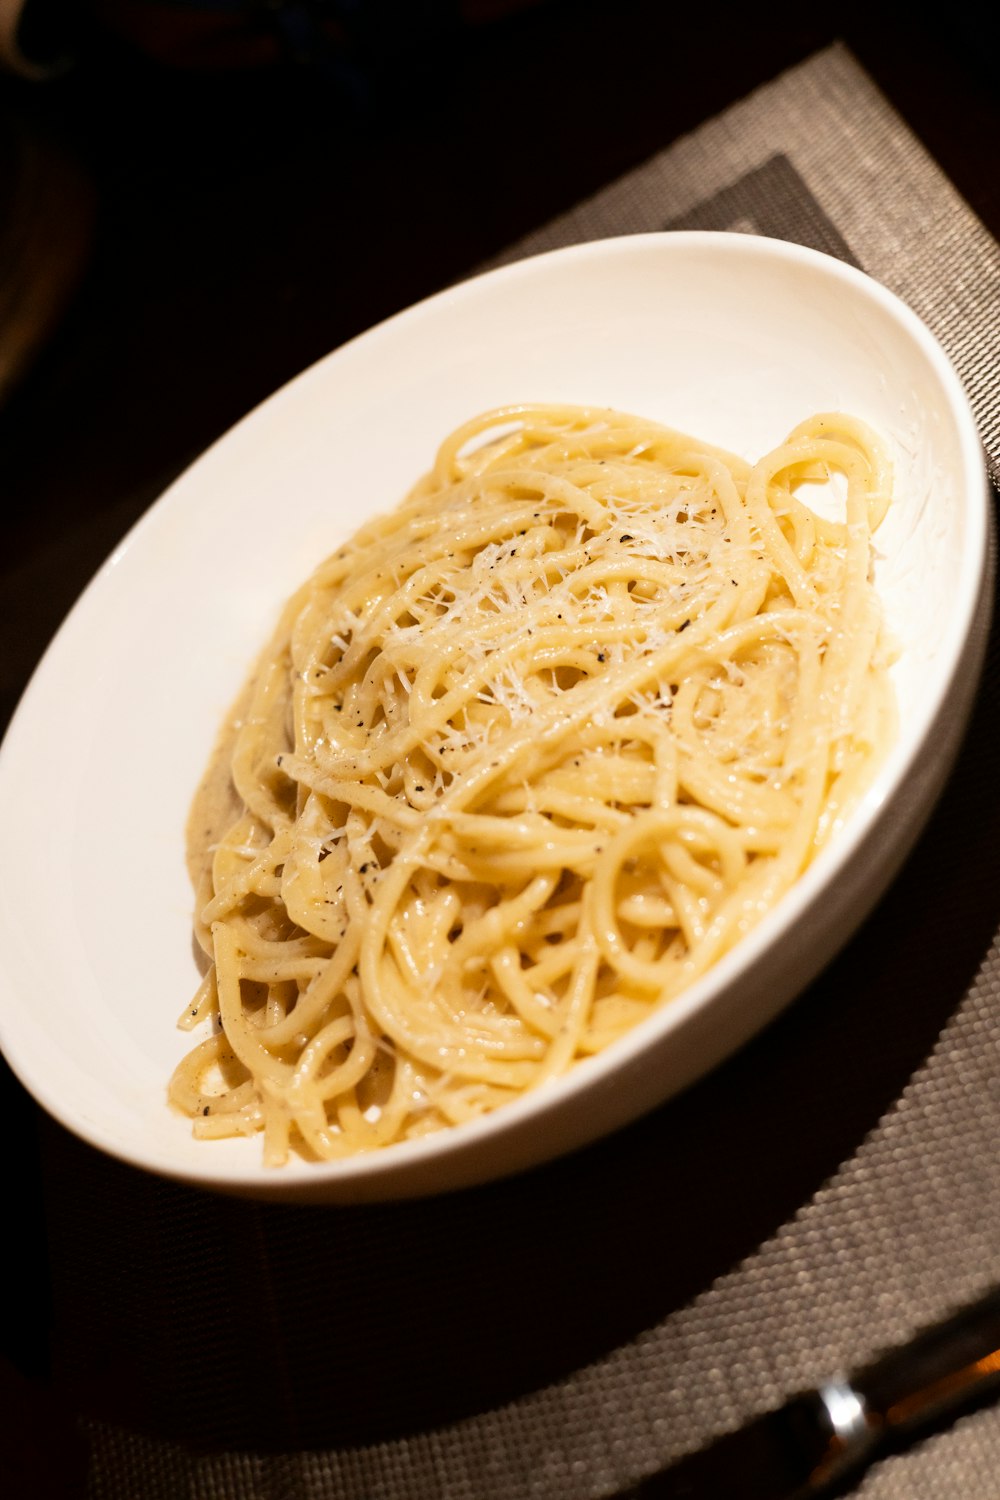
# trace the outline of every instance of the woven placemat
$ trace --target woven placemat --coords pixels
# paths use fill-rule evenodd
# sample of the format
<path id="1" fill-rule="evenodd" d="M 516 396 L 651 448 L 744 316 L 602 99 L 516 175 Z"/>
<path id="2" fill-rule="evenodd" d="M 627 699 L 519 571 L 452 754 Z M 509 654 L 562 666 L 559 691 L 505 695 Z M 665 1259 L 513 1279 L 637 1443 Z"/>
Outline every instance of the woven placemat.
<path id="1" fill-rule="evenodd" d="M 596 1500 L 841 1368 L 854 1366 L 980 1291 L 1000 1276 L 1000 957 L 994 939 L 1000 915 L 1000 805 L 993 794 L 999 659 L 994 640 L 976 713 L 956 771 L 925 834 L 871 921 L 811 989 L 762 1036 L 688 1093 L 613 1138 L 517 1179 L 424 1202 L 328 1209 L 267 1206 L 215 1198 L 133 1172 L 48 1125 L 44 1144 L 53 1265 L 56 1384 L 86 1416 L 92 1500 L 521 1500 Z M 938 333 L 968 385 L 995 473 L 1000 469 L 1000 402 L 995 354 L 999 249 L 847 52 L 838 46 L 818 54 L 511 251 L 511 257 L 581 239 L 666 227 L 736 228 L 798 240 L 852 260 L 901 294 Z M 1000 1466 L 1000 1409 L 987 1409 L 870 1472 L 858 1492 L 871 1500 L 940 1500 L 995 1493 Z"/>

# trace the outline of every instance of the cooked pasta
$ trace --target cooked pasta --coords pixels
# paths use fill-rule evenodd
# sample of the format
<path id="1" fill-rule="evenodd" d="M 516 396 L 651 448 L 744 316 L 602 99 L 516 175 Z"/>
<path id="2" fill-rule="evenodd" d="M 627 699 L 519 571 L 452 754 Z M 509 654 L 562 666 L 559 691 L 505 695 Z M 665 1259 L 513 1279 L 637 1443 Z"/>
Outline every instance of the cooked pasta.
<path id="1" fill-rule="evenodd" d="M 325 562 L 290 602 L 233 715 L 192 813 L 188 842 L 199 891 L 196 931 L 211 964 L 181 1024 L 208 1031 L 175 1071 L 169 1094 L 203 1138 L 262 1132 L 265 1161 L 334 1158 L 376 1149 L 467 1121 L 547 1084 L 671 1002 L 762 919 L 837 831 L 867 785 L 894 730 L 888 647 L 871 575 L 873 534 L 889 504 L 890 470 L 880 442 L 861 422 L 836 413 L 811 417 L 755 465 L 644 419 L 600 409 L 521 405 L 483 414 L 448 437 L 431 471 L 394 513 L 375 519 Z M 834 480 L 842 518 L 826 519 L 806 504 L 804 485 Z"/>

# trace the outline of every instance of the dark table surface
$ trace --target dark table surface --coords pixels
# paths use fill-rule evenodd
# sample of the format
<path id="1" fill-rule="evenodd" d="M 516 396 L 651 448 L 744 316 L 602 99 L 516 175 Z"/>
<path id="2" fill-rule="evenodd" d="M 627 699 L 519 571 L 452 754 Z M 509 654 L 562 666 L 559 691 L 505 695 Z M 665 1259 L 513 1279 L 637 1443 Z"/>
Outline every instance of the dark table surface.
<path id="1" fill-rule="evenodd" d="M 930 20 L 917 8 L 803 7 L 762 11 L 746 5 L 677 7 L 648 0 L 546 0 L 446 23 L 427 6 L 426 26 L 393 26 L 394 6 L 369 6 L 375 21 L 321 61 L 271 60 L 256 66 L 216 67 L 121 24 L 127 5 L 97 6 L 104 21 L 77 25 L 78 66 L 43 83 L 0 76 L 0 342 L 12 350 L 0 411 L 0 486 L 5 544 L 0 555 L 0 730 L 5 725 L 33 668 L 68 607 L 107 553 L 177 472 L 244 413 L 300 369 L 380 319 L 451 282 L 777 74 L 835 40 L 843 40 L 995 236 L 1000 236 L 999 111 L 994 36 L 973 6 L 945 6 Z M 0 1317 L 3 1378 L 31 1408 L 44 1401 L 49 1370 L 45 1223 L 38 1183 L 34 1107 L 5 1070 L 0 1090 L 8 1141 L 13 1137 L 18 1233 L 5 1239 L 7 1305 Z"/>

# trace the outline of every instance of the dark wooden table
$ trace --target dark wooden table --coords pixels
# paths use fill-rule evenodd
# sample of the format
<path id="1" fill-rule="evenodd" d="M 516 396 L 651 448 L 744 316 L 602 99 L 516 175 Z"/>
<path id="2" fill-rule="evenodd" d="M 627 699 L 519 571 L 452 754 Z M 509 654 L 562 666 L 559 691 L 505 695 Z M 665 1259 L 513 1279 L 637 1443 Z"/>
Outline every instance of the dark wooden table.
<path id="1" fill-rule="evenodd" d="M 17 363 L 0 405 L 0 486 L 5 544 L 0 552 L 0 731 L 66 609 L 111 548 L 176 473 L 250 408 L 300 369 L 364 328 L 454 280 L 791 65 L 838 38 L 845 41 L 995 236 L 1000 236 L 999 115 L 995 36 L 971 5 L 948 6 L 929 23 L 916 8 L 825 7 L 674 6 L 649 0 L 544 0 L 492 21 L 413 30 L 396 45 L 390 29 L 354 43 L 331 69 L 284 63 L 231 69 L 180 66 L 105 28 L 80 31 L 81 63 L 44 84 L 0 76 L 0 337 L 17 341 Z M 34 1108 L 5 1069 L 0 1087 L 19 1232 L 6 1236 L 7 1287 L 28 1317 L 0 1316 L 0 1366 L 32 1411 L 44 1399 L 47 1372 L 45 1230 L 33 1148 Z"/>

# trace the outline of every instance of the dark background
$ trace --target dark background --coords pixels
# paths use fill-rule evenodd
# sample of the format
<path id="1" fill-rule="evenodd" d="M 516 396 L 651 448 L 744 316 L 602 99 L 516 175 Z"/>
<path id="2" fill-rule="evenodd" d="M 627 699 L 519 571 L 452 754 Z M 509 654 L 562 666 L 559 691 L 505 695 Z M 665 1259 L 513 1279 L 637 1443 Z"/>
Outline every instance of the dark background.
<path id="1" fill-rule="evenodd" d="M 508 4 L 360 3 L 305 7 L 250 4 L 209 25 L 198 7 L 118 2 L 35 10 L 29 41 L 39 57 L 70 49 L 76 66 L 43 80 L 0 75 L 0 719 L 1 732 L 53 630 L 105 555 L 177 472 L 275 387 L 370 324 L 441 288 L 820 47 L 843 40 L 996 236 L 1000 234 L 995 30 L 969 8 L 774 7 L 658 4 L 650 0 L 532 0 Z M 12 1381 L 29 1423 L 48 1376 L 46 1247 L 33 1106 L 0 1062 L 5 1139 L 15 1141 L 12 1194 L 17 1229 L 5 1235 L 7 1305 L 0 1315 L 0 1388 Z M 291 12 L 320 19 L 319 30 L 285 25 Z"/>

